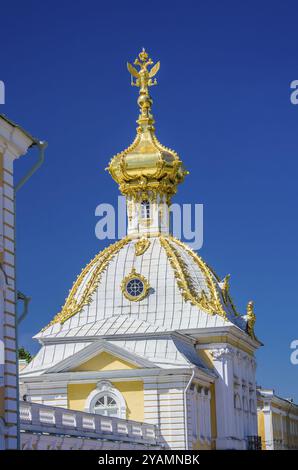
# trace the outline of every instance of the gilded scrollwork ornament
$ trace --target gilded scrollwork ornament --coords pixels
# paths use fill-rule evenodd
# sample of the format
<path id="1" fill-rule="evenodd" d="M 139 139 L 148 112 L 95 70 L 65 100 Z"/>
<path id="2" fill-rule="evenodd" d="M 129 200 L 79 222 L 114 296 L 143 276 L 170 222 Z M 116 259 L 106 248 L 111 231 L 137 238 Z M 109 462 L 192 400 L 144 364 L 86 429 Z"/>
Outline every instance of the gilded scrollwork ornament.
<path id="1" fill-rule="evenodd" d="M 247 305 L 247 312 L 246 316 L 247 322 L 247 332 L 251 337 L 255 339 L 256 337 L 255 338 L 254 328 L 256 320 L 256 316 L 254 312 L 254 305 L 253 301 L 249 301 Z"/>
<path id="2" fill-rule="evenodd" d="M 207 266 L 200 257 L 182 242 L 172 237 L 167 237 L 161 236 L 160 241 L 167 254 L 167 256 L 174 271 L 177 284 L 185 301 L 189 301 L 193 305 L 198 307 L 212 315 L 218 314 L 226 319 L 227 318 L 226 313 L 220 301 L 220 297 L 213 279 Z M 179 246 L 188 252 L 203 273 L 206 283 L 206 292 L 203 288 L 199 293 L 195 287 L 192 278 L 184 261 L 178 250 Z"/>
<path id="3" fill-rule="evenodd" d="M 226 303 L 228 300 L 229 291 L 230 287 L 230 274 L 229 274 L 227 275 L 226 275 L 221 284 L 222 286 L 222 292 L 224 300 Z"/>
<path id="4" fill-rule="evenodd" d="M 135 252 L 136 256 L 139 256 L 144 254 L 149 247 L 150 245 L 150 241 L 148 238 L 142 237 L 135 243 Z"/>

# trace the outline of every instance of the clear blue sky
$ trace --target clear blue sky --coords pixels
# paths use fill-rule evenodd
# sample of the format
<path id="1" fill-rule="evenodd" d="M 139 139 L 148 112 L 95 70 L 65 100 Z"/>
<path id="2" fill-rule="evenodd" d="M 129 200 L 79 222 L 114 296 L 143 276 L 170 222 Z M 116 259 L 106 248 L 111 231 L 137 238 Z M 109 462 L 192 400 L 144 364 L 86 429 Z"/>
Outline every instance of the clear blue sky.
<path id="1" fill-rule="evenodd" d="M 94 238 L 95 208 L 100 202 L 117 202 L 118 188 L 104 169 L 110 157 L 128 145 L 134 136 L 137 115 L 136 89 L 131 88 L 125 61 L 132 60 L 144 45 L 155 60 L 160 59 L 159 85 L 152 90 L 158 136 L 163 143 L 177 150 L 190 172 L 186 182 L 180 187 L 176 202 L 204 203 L 204 245 L 200 253 L 221 277 L 231 272 L 231 292 L 237 307 L 244 313 L 247 300 L 255 300 L 258 337 L 266 344 L 258 353 L 258 382 L 265 386 L 274 387 L 278 393 L 298 400 L 297 383 L 298 367 L 290 364 L 290 342 L 298 337 L 297 302 L 297 182 L 298 172 L 297 139 L 298 107 L 290 103 L 290 82 L 298 77 L 297 23 L 298 5 L 293 1 L 203 1 L 100 2 L 99 1 L 5 2 L 1 5 L 1 35 L 2 39 L 0 79 L 6 83 L 6 103 L 0 110 L 35 135 L 49 142 L 45 164 L 17 196 L 18 288 L 32 297 L 29 316 L 21 326 L 20 343 L 35 353 L 38 346 L 30 338 L 58 312 L 74 279 L 89 259 L 107 244 Z M 16 179 L 20 178 L 37 157 L 34 150 L 16 164 Z"/>

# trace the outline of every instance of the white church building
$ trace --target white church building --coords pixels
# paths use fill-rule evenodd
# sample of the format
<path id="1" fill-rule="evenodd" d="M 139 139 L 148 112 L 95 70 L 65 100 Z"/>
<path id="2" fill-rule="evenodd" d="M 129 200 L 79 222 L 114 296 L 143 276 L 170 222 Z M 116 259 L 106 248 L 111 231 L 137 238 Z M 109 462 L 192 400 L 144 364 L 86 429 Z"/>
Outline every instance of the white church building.
<path id="1" fill-rule="evenodd" d="M 187 173 L 177 153 L 161 144 L 156 138 L 149 87 L 157 82 L 154 76 L 159 68 L 159 61 L 155 66 L 143 49 L 133 65 L 127 64 L 134 83 L 139 89 L 138 103 L 140 111 L 136 136 L 132 144 L 110 160 L 108 170 L 127 200 L 128 235 L 98 253 L 77 277 L 61 310 L 46 327 L 35 336 L 42 347 L 34 358 L 21 372 L 22 392 L 27 402 L 21 403 L 25 421 L 27 411 L 38 405 L 44 405 L 89 418 L 92 433 L 96 419 L 127 423 L 139 429 L 141 422 L 148 431 L 148 444 L 153 431 L 157 433 L 152 441 L 156 448 L 177 449 L 247 449 L 256 445 L 258 432 L 255 352 L 261 344 L 254 334 L 255 315 L 252 302 L 248 302 L 246 315 L 240 315 L 233 304 L 229 290 L 229 277 L 221 280 L 199 255 L 182 242 L 171 235 L 169 210 L 172 199 Z"/>

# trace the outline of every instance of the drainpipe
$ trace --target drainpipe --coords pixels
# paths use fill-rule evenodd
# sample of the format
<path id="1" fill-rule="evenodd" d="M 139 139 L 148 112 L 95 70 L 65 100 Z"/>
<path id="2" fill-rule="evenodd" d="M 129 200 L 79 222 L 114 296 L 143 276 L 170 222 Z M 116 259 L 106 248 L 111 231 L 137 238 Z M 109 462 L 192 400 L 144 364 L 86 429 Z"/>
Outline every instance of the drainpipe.
<path id="1" fill-rule="evenodd" d="M 185 431 L 185 450 L 188 450 L 188 425 L 187 406 L 187 392 L 193 380 L 195 373 L 195 369 L 193 369 L 191 377 L 184 391 L 184 413 Z"/>
<path id="2" fill-rule="evenodd" d="M 31 137 L 33 141 L 32 147 L 37 146 L 39 151 L 38 154 L 38 160 L 28 172 L 20 181 L 14 188 L 15 192 L 14 203 L 14 229 L 16 234 L 16 195 L 17 191 L 23 187 L 24 185 L 37 170 L 41 166 L 44 161 L 44 156 L 45 150 L 48 144 L 44 141 L 40 141 Z M 20 322 L 24 319 L 28 312 L 28 298 L 25 296 L 27 300 L 23 298 L 24 302 L 24 309 L 19 319 L 17 316 L 17 303 L 19 299 L 19 293 L 16 288 L 17 283 L 16 254 L 16 235 L 15 237 L 15 307 L 16 311 L 15 318 L 15 331 L 16 353 L 18 359 L 18 326 Z M 19 403 L 19 377 L 18 362 L 17 360 L 16 375 L 16 382 L 17 404 L 17 449 L 20 450 L 20 419 L 19 412 L 20 414 Z"/>
<path id="3" fill-rule="evenodd" d="M 22 322 L 27 315 L 28 313 L 29 304 L 31 300 L 32 299 L 19 291 L 17 291 L 17 299 L 22 301 L 23 303 L 23 311 L 20 316 L 17 317 L 17 322 L 19 326 L 21 322 Z"/>
<path id="4" fill-rule="evenodd" d="M 38 160 L 28 172 L 20 181 L 15 187 L 15 192 L 17 192 L 30 178 L 42 164 L 44 161 L 44 154 L 48 144 L 44 141 L 34 140 L 34 141 L 31 147 L 35 145 L 37 145 L 39 150 Z"/>

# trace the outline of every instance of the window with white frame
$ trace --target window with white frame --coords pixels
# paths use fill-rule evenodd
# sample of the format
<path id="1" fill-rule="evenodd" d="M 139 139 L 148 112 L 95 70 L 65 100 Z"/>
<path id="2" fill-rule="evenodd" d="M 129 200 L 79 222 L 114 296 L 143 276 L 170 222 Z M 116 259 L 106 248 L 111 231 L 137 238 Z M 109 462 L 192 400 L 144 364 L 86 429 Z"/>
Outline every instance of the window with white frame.
<path id="1" fill-rule="evenodd" d="M 141 203 L 141 218 L 144 219 L 150 219 L 150 202 L 147 200 L 143 200 Z"/>
<path id="2" fill-rule="evenodd" d="M 93 406 L 93 413 L 103 415 L 107 416 L 120 417 L 120 412 L 119 405 L 114 397 L 108 394 L 103 394 L 105 395 L 100 396 Z"/>
<path id="3" fill-rule="evenodd" d="M 113 386 L 110 382 L 106 381 L 100 381 L 97 385 L 96 389 L 91 392 L 87 398 L 85 405 L 85 411 L 91 413 L 112 417 L 126 418 L 126 403 L 124 398 L 120 391 Z"/>

